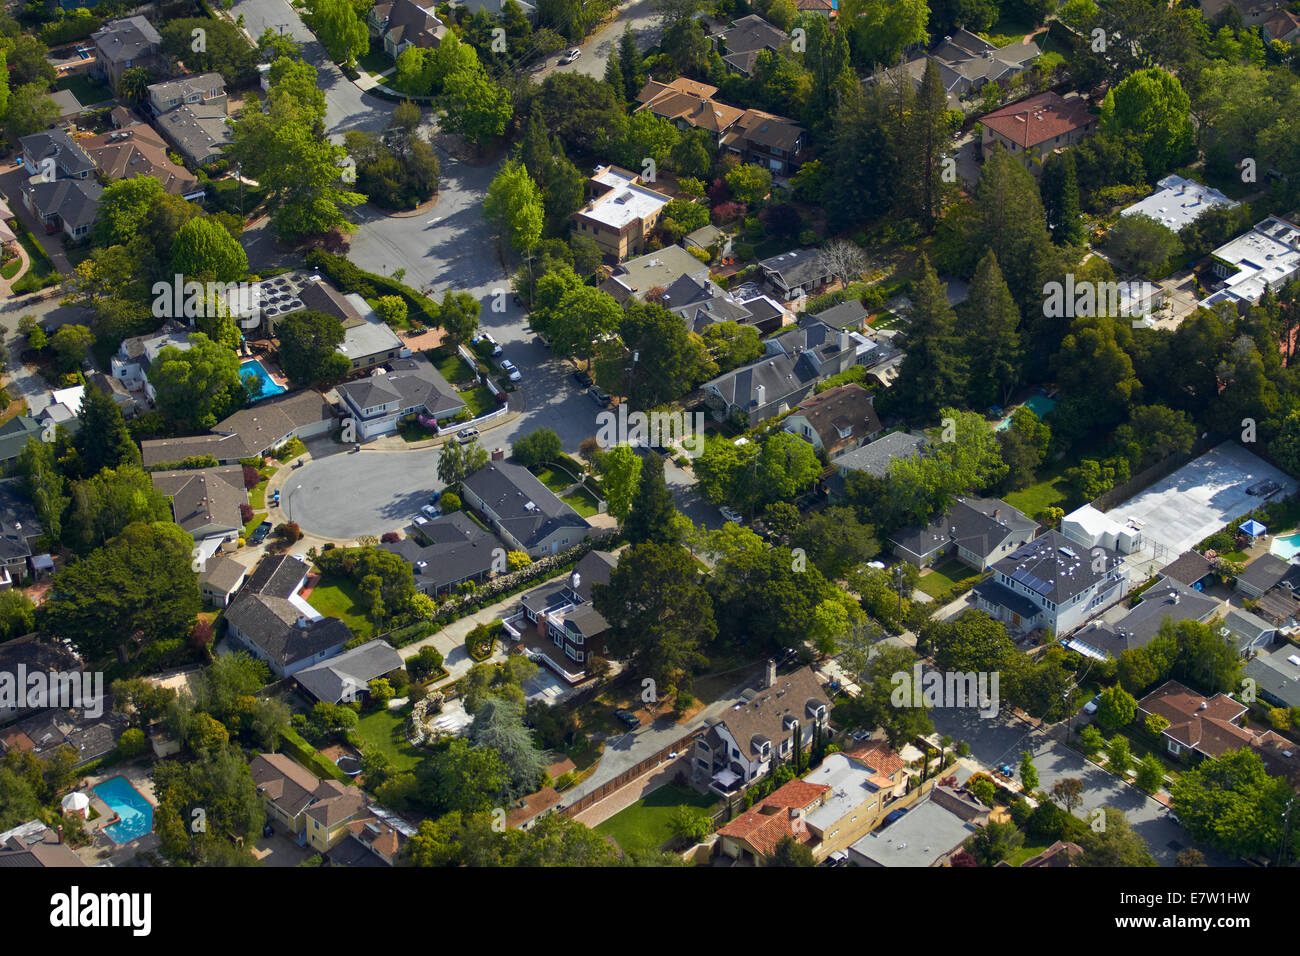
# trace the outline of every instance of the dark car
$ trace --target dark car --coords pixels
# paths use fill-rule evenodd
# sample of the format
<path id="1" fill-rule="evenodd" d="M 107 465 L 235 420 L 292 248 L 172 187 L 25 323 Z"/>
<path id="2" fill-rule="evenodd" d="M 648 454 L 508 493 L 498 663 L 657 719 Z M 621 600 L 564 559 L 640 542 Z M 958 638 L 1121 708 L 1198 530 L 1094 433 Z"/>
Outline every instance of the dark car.
<path id="1" fill-rule="evenodd" d="M 607 407 L 611 404 L 610 395 L 598 387 L 592 386 L 588 391 L 589 395 L 598 406 Z"/>
<path id="2" fill-rule="evenodd" d="M 590 374 L 585 371 L 580 370 L 573 372 L 573 377 L 580 387 L 587 388 L 594 384 L 594 381 Z"/>
<path id="3" fill-rule="evenodd" d="M 274 835 L 274 830 L 272 826 L 269 822 L 264 824 L 263 831 L 263 836 L 268 838 Z"/>
<path id="4" fill-rule="evenodd" d="M 640 728 L 641 722 L 635 713 L 624 708 L 619 708 L 615 710 L 616 718 L 630 728 Z"/>
<path id="5" fill-rule="evenodd" d="M 250 539 L 251 543 L 258 544 L 262 542 L 268 535 L 272 529 L 272 523 L 269 521 L 263 521 L 254 531 Z"/>

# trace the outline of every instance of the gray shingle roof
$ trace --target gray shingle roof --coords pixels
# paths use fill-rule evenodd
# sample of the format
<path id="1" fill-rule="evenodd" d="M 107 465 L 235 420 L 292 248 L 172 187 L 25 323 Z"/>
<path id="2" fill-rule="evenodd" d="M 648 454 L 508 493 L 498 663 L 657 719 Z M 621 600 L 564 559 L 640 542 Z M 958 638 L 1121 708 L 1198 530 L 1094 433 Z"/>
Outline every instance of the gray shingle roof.
<path id="1" fill-rule="evenodd" d="M 997 571 L 1028 587 L 1045 600 L 1055 603 L 1058 607 L 1102 579 L 1120 560 L 1113 552 L 1105 550 L 1107 573 L 1094 570 L 1090 551 L 1050 529 L 1044 535 L 1020 548 L 994 565 Z"/>
<path id="2" fill-rule="evenodd" d="M 38 182 L 27 187 L 34 206 L 45 216 L 57 214 L 62 221 L 75 229 L 93 224 L 97 216 L 98 204 L 104 189 L 95 181 L 72 179 L 59 179 L 52 182 Z"/>
<path id="3" fill-rule="evenodd" d="M 591 527 L 573 508 L 561 500 L 525 468 L 506 461 L 497 461 L 479 469 L 464 479 L 463 485 L 491 508 L 509 534 L 530 549 L 561 528 L 571 528 L 585 536 Z"/>
<path id="4" fill-rule="evenodd" d="M 403 667 L 402 658 L 387 641 L 373 640 L 299 672 L 295 676 L 297 681 L 320 701 L 337 704 L 350 690 L 355 694 L 366 687 L 370 681 Z"/>
<path id="5" fill-rule="evenodd" d="M 95 168 L 95 162 L 83 148 L 63 129 L 53 129 L 22 137 L 20 143 L 23 153 L 34 161 L 36 167 L 31 170 L 33 175 L 40 172 L 39 165 L 44 159 L 53 159 L 57 173 L 61 176 L 72 177 L 89 172 Z"/>
<path id="6" fill-rule="evenodd" d="M 895 459 L 908 459 L 925 451 L 930 444 L 925 437 L 903 432 L 895 432 L 884 436 L 869 444 L 842 454 L 832 459 L 831 464 L 838 468 L 853 471 L 864 471 L 878 478 L 886 477 L 890 466 Z"/>
<path id="7" fill-rule="evenodd" d="M 338 386 L 338 392 L 355 407 L 362 410 L 397 401 L 402 409 L 423 407 L 430 415 L 442 417 L 464 406 L 464 401 L 430 361 L 422 356 L 392 359 L 387 364 L 391 371 L 385 374 L 369 376 Z"/>
<path id="8" fill-rule="evenodd" d="M 436 591 L 467 579 L 481 576 L 491 572 L 495 548 L 502 546 L 498 538 L 484 529 L 462 512 L 454 512 L 431 520 L 420 528 L 432 543 L 424 546 L 417 539 L 408 537 L 398 542 L 381 544 L 381 548 L 399 555 L 415 567 L 415 584 L 422 591 Z"/>
<path id="9" fill-rule="evenodd" d="M 1038 523 L 1000 499 L 958 498 L 948 510 L 925 527 L 910 527 L 901 529 L 889 538 L 890 542 L 918 555 L 925 556 L 953 542 L 985 559 L 998 550 L 1011 536 L 1032 534 Z"/>
<path id="10" fill-rule="evenodd" d="M 133 16 L 128 18 L 111 21 L 91 35 L 100 55 L 115 63 L 138 59 L 147 54 L 150 47 L 158 47 L 161 43 L 161 35 L 144 16 Z"/>

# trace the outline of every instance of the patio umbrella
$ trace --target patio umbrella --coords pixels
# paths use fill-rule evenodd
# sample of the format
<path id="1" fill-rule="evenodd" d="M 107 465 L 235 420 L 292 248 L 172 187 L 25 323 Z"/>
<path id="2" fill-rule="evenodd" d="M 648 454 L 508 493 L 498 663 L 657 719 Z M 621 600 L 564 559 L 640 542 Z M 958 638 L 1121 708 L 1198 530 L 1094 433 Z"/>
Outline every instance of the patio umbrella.
<path id="1" fill-rule="evenodd" d="M 90 801 L 86 794 L 80 791 L 76 791 L 66 795 L 61 802 L 61 806 L 64 812 L 84 813 L 89 806 Z"/>

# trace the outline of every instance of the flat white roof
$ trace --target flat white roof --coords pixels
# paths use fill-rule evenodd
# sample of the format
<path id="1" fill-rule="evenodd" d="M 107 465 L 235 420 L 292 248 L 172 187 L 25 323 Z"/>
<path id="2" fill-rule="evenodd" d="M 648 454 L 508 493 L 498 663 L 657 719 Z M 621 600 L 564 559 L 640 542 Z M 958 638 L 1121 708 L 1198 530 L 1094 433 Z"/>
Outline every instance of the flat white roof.
<path id="1" fill-rule="evenodd" d="M 1207 210 L 1216 206 L 1234 208 L 1239 204 L 1225 196 L 1222 192 L 1177 175 L 1170 175 L 1159 181 L 1158 190 L 1142 200 L 1122 210 L 1121 215 L 1127 216 L 1141 214 L 1157 220 L 1176 233 Z"/>
<path id="2" fill-rule="evenodd" d="M 620 229 L 636 220 L 646 218 L 665 206 L 669 201 L 667 197 L 640 186 L 620 185 L 591 203 L 581 211 L 583 215 L 611 228 Z"/>
<path id="3" fill-rule="evenodd" d="M 1222 301 L 1256 302 L 1267 287 L 1277 288 L 1300 268 L 1300 229 L 1290 223 L 1275 217 L 1270 217 L 1212 252 L 1212 256 L 1217 260 L 1238 270 L 1225 280 L 1225 287 L 1203 301 L 1200 305 L 1209 306 Z"/>

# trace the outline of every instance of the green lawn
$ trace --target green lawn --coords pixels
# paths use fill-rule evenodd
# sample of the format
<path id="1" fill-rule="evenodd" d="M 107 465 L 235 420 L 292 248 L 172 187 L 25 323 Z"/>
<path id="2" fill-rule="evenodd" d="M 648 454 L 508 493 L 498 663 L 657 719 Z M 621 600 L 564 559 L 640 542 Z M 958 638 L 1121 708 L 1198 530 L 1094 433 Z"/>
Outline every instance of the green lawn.
<path id="1" fill-rule="evenodd" d="M 52 262 L 37 240 L 32 237 L 24 227 L 16 230 L 18 239 L 27 253 L 31 264 L 27 275 L 41 279 L 51 275 L 55 270 Z"/>
<path id="2" fill-rule="evenodd" d="M 1068 511 L 1067 503 L 1070 497 L 1070 491 L 1064 477 L 1064 468 L 1055 468 L 1041 473 L 1039 481 L 1022 490 L 1009 493 L 1003 496 L 1003 500 L 1032 518 L 1048 507 L 1059 507 Z"/>
<path id="3" fill-rule="evenodd" d="M 252 519 L 244 526 L 243 536 L 247 539 L 262 521 L 266 520 L 268 513 L 255 513 Z"/>
<path id="4" fill-rule="evenodd" d="M 570 494 L 561 496 L 561 500 L 567 503 L 584 518 L 589 518 L 599 513 L 598 503 L 592 494 L 584 489 L 579 489 Z"/>
<path id="5" fill-rule="evenodd" d="M 422 760 L 421 752 L 407 742 L 404 728 L 408 714 L 407 708 L 398 711 L 379 710 L 361 717 L 356 727 L 356 731 L 363 741 L 367 750 L 378 750 L 388 757 L 395 771 L 402 772 L 413 770 Z"/>
<path id="6" fill-rule="evenodd" d="M 16 256 L 0 268 L 0 276 L 6 280 L 14 278 L 17 274 L 22 265 L 22 259 Z"/>
<path id="7" fill-rule="evenodd" d="M 376 75 L 383 73 L 393 68 L 395 64 L 386 54 L 380 45 L 373 45 L 365 54 L 358 58 L 358 68 L 364 72 Z"/>
<path id="8" fill-rule="evenodd" d="M 336 617 L 344 621 L 356 636 L 369 636 L 374 634 L 374 626 L 357 601 L 358 594 L 354 583 L 347 579 L 325 577 L 312 591 L 307 602 L 323 615 Z"/>
<path id="9" fill-rule="evenodd" d="M 256 510 L 261 509 L 265 507 L 265 498 L 266 490 L 269 479 L 263 479 L 259 484 L 249 491 L 249 504 Z"/>
<path id="10" fill-rule="evenodd" d="M 77 74 L 66 77 L 55 84 L 55 89 L 60 91 L 66 90 L 71 91 L 84 108 L 113 98 L 113 93 L 108 87 L 84 74 Z"/>
<path id="11" fill-rule="evenodd" d="M 536 478 L 554 493 L 559 494 L 575 483 L 575 479 L 563 472 L 548 466 L 539 466 L 532 470 Z"/>
<path id="12" fill-rule="evenodd" d="M 950 590 L 960 581 L 975 574 L 974 570 L 954 559 L 951 558 L 933 567 L 929 572 L 921 577 L 918 584 L 919 589 L 934 598 L 938 598 Z"/>
<path id="13" fill-rule="evenodd" d="M 683 805 L 709 809 L 717 803 L 715 798 L 703 796 L 691 789 L 667 785 L 654 791 L 596 827 L 596 832 L 604 836 L 612 836 L 625 852 L 657 849 L 672 837 L 668 822 L 674 809 Z"/>
<path id="14" fill-rule="evenodd" d="M 459 392 L 459 396 L 465 403 L 471 417 L 476 418 L 495 410 L 499 406 L 496 398 L 486 386 L 477 386 L 472 389 Z M 462 361 L 460 367 L 465 368 Z"/>
<path id="15" fill-rule="evenodd" d="M 474 382 L 474 374 L 467 365 L 454 350 L 439 348 L 426 353 L 439 372 L 448 382 L 454 385 L 466 385 Z"/>
<path id="16" fill-rule="evenodd" d="M 991 26 L 987 32 L 979 34 L 996 46 L 1003 46 L 1015 41 L 1022 40 L 1028 33 L 1034 29 L 1034 25 L 1017 19 L 1012 14 L 1003 14 L 999 20 Z"/>
<path id="17" fill-rule="evenodd" d="M 1024 845 L 1004 859 L 1011 867 L 1019 867 L 1028 859 L 1041 853 L 1047 849 L 1047 845 Z"/>

